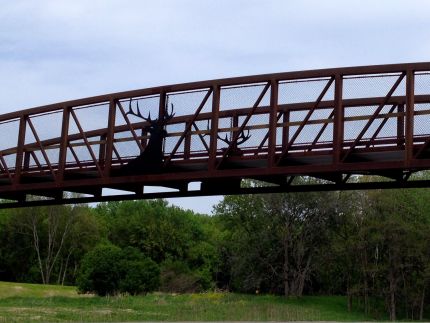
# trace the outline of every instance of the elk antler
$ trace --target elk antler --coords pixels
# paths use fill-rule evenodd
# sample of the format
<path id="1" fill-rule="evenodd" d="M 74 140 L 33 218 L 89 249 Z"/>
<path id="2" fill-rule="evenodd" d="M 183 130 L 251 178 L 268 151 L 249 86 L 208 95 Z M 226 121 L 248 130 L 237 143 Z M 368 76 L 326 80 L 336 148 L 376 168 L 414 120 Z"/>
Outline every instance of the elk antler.
<path id="1" fill-rule="evenodd" d="M 151 117 L 150 113 L 149 111 L 148 117 L 145 117 L 141 114 L 140 109 L 138 103 L 138 101 L 136 101 L 136 104 L 137 112 L 134 112 L 133 108 L 132 107 L 132 99 L 130 99 L 129 104 L 129 111 L 125 114 L 128 115 L 132 115 L 136 117 L 140 118 L 150 123 L 152 123 L 156 120 L 152 120 Z"/>
<path id="2" fill-rule="evenodd" d="M 130 115 L 132 115 L 139 118 L 144 120 L 150 123 L 158 122 L 158 119 L 153 120 L 152 121 L 150 112 L 148 113 L 148 117 L 144 117 L 141 112 L 137 100 L 136 103 L 137 112 L 134 112 L 132 105 L 132 99 L 130 99 L 129 104 L 129 111 L 125 114 Z M 168 111 L 167 104 L 166 103 L 165 113 L 163 117 L 163 123 L 165 123 L 171 119 L 176 115 L 173 111 L 174 107 L 173 103 L 171 103 L 171 110 L 170 114 Z"/>
<path id="3" fill-rule="evenodd" d="M 166 104 L 164 119 L 163 117 L 164 122 L 166 122 L 173 118 L 175 115 L 174 111 L 173 113 L 174 106 L 172 102 L 171 105 L 171 111 L 169 115 L 167 106 Z"/>
<path id="4" fill-rule="evenodd" d="M 245 134 L 243 129 L 237 138 L 235 143 L 234 144 L 236 147 L 244 143 L 248 140 L 249 140 L 251 136 L 248 129 L 246 135 Z M 228 139 L 228 134 L 225 135 L 225 138 L 223 138 L 218 134 L 217 133 L 217 138 L 222 141 L 226 143 L 229 147 L 230 146 L 232 142 L 231 139 Z M 209 119 L 208 122 L 206 132 L 209 132 Z M 204 137 L 208 135 L 208 133 L 205 133 L 201 136 Z"/>
<path id="5" fill-rule="evenodd" d="M 250 139 L 251 135 L 249 134 L 249 130 L 247 130 L 247 134 L 245 135 L 244 131 L 241 131 L 241 132 L 237 137 L 236 141 L 234 143 L 235 146 L 238 146 L 246 142 L 246 141 Z M 228 135 L 226 133 L 225 138 L 223 138 L 218 135 L 217 134 L 218 139 L 222 140 L 224 142 L 229 146 L 231 145 L 232 141 L 231 139 L 228 139 Z"/>

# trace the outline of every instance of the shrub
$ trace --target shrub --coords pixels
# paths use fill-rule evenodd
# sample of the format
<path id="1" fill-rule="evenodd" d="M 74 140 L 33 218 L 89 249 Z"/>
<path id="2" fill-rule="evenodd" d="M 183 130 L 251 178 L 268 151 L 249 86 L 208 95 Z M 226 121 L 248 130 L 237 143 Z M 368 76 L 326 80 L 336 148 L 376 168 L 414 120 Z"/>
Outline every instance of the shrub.
<path id="1" fill-rule="evenodd" d="M 115 294 L 118 290 L 120 277 L 119 264 L 121 257 L 121 249 L 112 245 L 103 245 L 97 247 L 85 255 L 82 262 L 77 280 L 77 284 L 79 292 L 93 292 L 98 295 L 103 296 L 111 294 Z"/>
<path id="2" fill-rule="evenodd" d="M 149 258 L 147 258 L 136 249 L 129 247 L 122 250 L 115 246 L 99 246 L 85 256 L 81 266 L 80 273 L 78 277 L 78 290 L 81 292 L 93 292 L 101 296 L 115 294 L 119 292 L 128 293 L 134 295 L 155 290 L 159 285 L 160 271 L 158 265 Z"/>
<path id="3" fill-rule="evenodd" d="M 186 263 L 179 261 L 174 261 L 168 260 L 163 263 L 161 271 L 161 291 L 166 292 L 184 293 L 191 292 L 198 292 L 202 290 L 200 283 L 200 278 L 190 270 Z"/>
<path id="4" fill-rule="evenodd" d="M 157 264 L 149 258 L 145 257 L 137 248 L 128 247 L 122 250 L 122 257 L 120 265 L 121 269 L 121 278 L 119 288 L 121 292 L 126 292 L 133 295 L 150 292 L 158 288 L 160 284 L 160 270 Z"/>
<path id="5" fill-rule="evenodd" d="M 124 267 L 121 269 L 125 271 L 124 275 L 121 279 L 119 288 L 121 292 L 126 292 L 132 295 L 140 294 L 149 292 L 154 290 L 158 288 L 160 284 L 160 271 L 158 266 L 155 262 L 148 258 L 138 261 L 127 261 L 122 263 Z"/>

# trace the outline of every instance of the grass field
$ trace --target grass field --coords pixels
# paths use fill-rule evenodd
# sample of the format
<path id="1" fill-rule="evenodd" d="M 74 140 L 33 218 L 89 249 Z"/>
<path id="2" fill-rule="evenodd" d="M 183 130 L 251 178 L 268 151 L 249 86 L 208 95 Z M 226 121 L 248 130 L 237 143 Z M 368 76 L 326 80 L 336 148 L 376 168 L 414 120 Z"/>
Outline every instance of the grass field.
<path id="1" fill-rule="evenodd" d="M 169 321 L 221 321 L 225 320 L 238 321 L 284 321 L 299 320 L 364 321 L 372 319 L 359 312 L 347 313 L 346 308 L 346 300 L 342 297 L 317 297 L 309 296 L 298 299 L 264 295 L 259 296 L 224 293 L 212 293 L 179 295 L 159 294 L 155 293 L 145 296 L 137 296 L 99 297 L 87 295 L 78 295 L 74 287 L 49 286 L 0 282 L 0 322 L 90 322 L 160 321 L 164 320 Z"/>

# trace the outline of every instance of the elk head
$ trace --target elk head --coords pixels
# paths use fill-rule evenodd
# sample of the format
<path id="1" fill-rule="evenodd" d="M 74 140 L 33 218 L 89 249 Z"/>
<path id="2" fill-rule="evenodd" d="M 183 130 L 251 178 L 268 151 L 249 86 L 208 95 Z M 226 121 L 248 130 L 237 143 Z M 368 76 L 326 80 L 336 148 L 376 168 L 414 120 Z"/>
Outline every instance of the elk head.
<path id="1" fill-rule="evenodd" d="M 224 152 L 228 149 L 229 149 L 228 155 L 233 156 L 238 156 L 242 155 L 242 150 L 238 147 L 247 141 L 251 136 L 248 129 L 245 135 L 245 133 L 243 129 L 237 137 L 236 140 L 233 140 L 235 136 L 234 130 L 231 134 L 230 139 L 227 133 L 224 138 L 217 134 L 217 138 L 222 141 L 226 143 L 228 148 L 221 148 Z M 209 132 L 209 121 L 208 119 L 207 130 L 205 131 Z M 203 136 L 203 137 L 207 135 L 207 133 L 206 132 Z"/>
<path id="2" fill-rule="evenodd" d="M 237 136 L 237 140 L 232 143 L 232 139 L 234 138 L 229 139 L 227 134 L 226 133 L 225 138 L 223 138 L 218 135 L 217 134 L 218 139 L 219 139 L 224 142 L 229 146 L 232 145 L 233 149 L 244 143 L 248 140 L 250 139 L 251 135 L 249 134 L 249 130 L 247 130 L 246 136 L 244 132 L 245 131 L 241 131 L 239 135 Z"/>
<path id="3" fill-rule="evenodd" d="M 132 106 L 132 101 L 130 98 L 129 107 L 129 111 L 125 114 L 132 115 L 146 121 L 149 125 L 143 128 L 153 136 L 154 135 L 162 136 L 164 138 L 167 134 L 164 128 L 168 121 L 173 118 L 175 114 L 173 111 L 174 106 L 171 103 L 171 110 L 169 114 L 168 109 L 168 103 L 166 103 L 165 111 L 164 111 L 162 120 L 161 118 L 152 119 L 149 111 L 147 118 L 142 114 L 139 107 L 138 100 L 136 103 L 136 113 Z"/>

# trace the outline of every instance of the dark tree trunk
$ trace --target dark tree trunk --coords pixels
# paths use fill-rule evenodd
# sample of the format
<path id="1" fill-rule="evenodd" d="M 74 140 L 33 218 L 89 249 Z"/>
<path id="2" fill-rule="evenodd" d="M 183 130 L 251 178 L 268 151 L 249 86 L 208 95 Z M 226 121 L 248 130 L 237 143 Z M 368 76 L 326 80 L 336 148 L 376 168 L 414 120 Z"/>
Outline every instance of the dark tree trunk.
<path id="1" fill-rule="evenodd" d="M 394 271 L 392 267 L 390 267 L 389 272 L 389 295 L 390 293 L 389 300 L 389 308 L 390 320 L 395 322 L 396 318 L 396 303 L 395 294 L 396 288 L 395 275 Z"/>
<path id="2" fill-rule="evenodd" d="M 291 288 L 289 280 L 290 273 L 289 260 L 289 246 L 290 248 L 289 239 L 290 239 L 289 235 L 290 233 L 289 226 L 288 221 L 285 225 L 285 229 L 283 242 L 284 252 L 283 275 L 284 285 L 284 296 L 289 297 L 291 292 Z"/>
<path id="3" fill-rule="evenodd" d="M 421 297 L 420 307 L 419 320 L 423 320 L 424 309 L 425 301 L 425 287 L 423 287 Z"/>
<path id="4" fill-rule="evenodd" d="M 300 273 L 299 278 L 299 283 L 298 287 L 297 296 L 301 297 L 303 294 L 304 287 L 307 275 L 310 270 L 311 260 L 312 260 L 312 256 L 309 255 L 306 265 L 302 272 Z"/>
<path id="5" fill-rule="evenodd" d="M 284 296 L 288 297 L 290 295 L 289 276 L 289 261 L 288 242 L 288 238 L 286 238 L 284 244 L 284 266 L 283 270 L 284 276 Z"/>
<path id="6" fill-rule="evenodd" d="M 351 312 L 352 310 L 352 293 L 350 285 L 350 277 L 348 277 L 347 280 L 347 304 L 348 312 Z"/>

